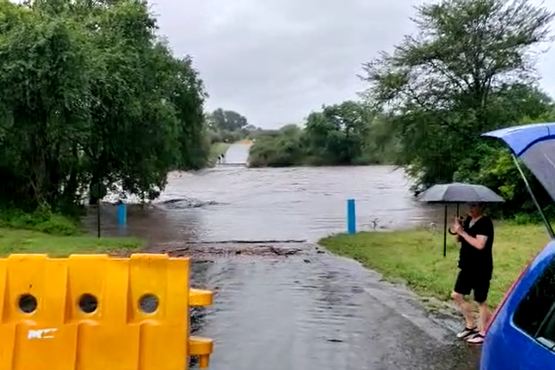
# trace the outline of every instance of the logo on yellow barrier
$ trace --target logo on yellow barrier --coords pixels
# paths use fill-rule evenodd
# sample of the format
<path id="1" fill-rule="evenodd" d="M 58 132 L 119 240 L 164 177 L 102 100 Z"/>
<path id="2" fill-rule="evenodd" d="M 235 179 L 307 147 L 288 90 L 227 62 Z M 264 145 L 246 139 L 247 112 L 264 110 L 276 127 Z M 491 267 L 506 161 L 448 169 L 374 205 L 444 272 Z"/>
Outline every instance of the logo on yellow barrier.
<path id="1" fill-rule="evenodd" d="M 190 259 L 186 258 L 170 258 L 166 255 L 136 254 L 128 258 L 111 258 L 106 255 L 73 255 L 67 258 L 56 259 L 43 255 L 13 255 L 0 261 L 0 370 L 92 370 L 111 369 L 164 370 L 183 370 L 187 368 L 189 356 L 198 356 L 200 368 L 207 368 L 213 345 L 211 338 L 189 337 L 189 307 L 212 305 L 212 292 L 189 288 Z"/>

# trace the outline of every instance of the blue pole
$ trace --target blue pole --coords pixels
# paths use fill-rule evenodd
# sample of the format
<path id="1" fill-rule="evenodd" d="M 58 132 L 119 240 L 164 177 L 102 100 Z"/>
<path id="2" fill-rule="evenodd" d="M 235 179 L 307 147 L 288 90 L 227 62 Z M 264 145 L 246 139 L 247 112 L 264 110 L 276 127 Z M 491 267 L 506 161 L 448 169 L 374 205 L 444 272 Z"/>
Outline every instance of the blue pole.
<path id="1" fill-rule="evenodd" d="M 127 215 L 126 204 L 122 203 L 118 205 L 118 225 L 120 226 L 124 226 L 126 225 Z"/>
<path id="2" fill-rule="evenodd" d="M 356 232 L 356 217 L 355 204 L 355 200 L 353 199 L 348 199 L 347 204 L 347 225 L 348 233 L 351 234 L 355 234 Z"/>

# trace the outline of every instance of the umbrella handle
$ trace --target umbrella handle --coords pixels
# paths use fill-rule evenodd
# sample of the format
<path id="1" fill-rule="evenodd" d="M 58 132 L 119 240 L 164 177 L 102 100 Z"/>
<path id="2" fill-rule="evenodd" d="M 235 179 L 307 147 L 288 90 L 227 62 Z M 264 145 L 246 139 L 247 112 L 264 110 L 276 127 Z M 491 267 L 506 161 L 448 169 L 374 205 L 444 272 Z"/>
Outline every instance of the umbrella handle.
<path id="1" fill-rule="evenodd" d="M 462 241 L 462 237 L 456 233 L 452 232 L 451 229 L 448 229 L 449 234 L 453 235 L 453 236 L 457 235 L 457 240 L 456 238 L 457 242 L 461 242 Z"/>
<path id="2" fill-rule="evenodd" d="M 462 216 L 458 216 L 459 221 L 460 221 L 463 225 L 466 220 L 466 217 Z M 452 236 L 457 235 L 457 233 L 452 231 L 450 227 L 448 230 L 449 234 L 454 235 Z"/>

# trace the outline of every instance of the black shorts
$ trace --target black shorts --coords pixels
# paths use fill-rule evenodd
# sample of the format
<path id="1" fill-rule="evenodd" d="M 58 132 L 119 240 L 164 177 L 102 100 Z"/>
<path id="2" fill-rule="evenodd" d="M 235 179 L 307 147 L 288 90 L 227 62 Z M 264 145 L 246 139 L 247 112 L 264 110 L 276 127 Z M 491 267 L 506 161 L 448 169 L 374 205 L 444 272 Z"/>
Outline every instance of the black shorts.
<path id="1" fill-rule="evenodd" d="M 491 273 L 477 273 L 473 271 L 463 270 L 461 269 L 457 277 L 455 284 L 454 291 L 462 295 L 470 295 L 472 290 L 474 294 L 474 300 L 479 303 L 483 303 L 487 300 L 490 284 L 491 277 Z"/>

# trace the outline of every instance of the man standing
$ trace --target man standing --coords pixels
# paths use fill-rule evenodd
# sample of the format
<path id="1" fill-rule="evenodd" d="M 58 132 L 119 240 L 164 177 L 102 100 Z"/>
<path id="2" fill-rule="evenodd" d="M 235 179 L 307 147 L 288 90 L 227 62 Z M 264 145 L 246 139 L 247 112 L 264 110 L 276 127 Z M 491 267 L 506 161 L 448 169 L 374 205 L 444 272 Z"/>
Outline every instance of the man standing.
<path id="1" fill-rule="evenodd" d="M 481 344 L 484 340 L 485 331 L 490 315 L 486 302 L 493 270 L 493 262 L 492 249 L 494 238 L 494 228 L 491 219 L 484 215 L 484 205 L 480 203 L 468 203 L 468 217 L 462 224 L 458 217 L 455 221 L 454 229 L 461 244 L 459 262 L 459 272 L 452 295 L 455 302 L 459 307 L 465 319 L 465 327 L 457 336 L 472 344 Z M 472 305 L 465 300 L 465 296 L 469 295 L 473 291 L 474 295 L 474 301 L 478 304 L 480 316 L 480 327 L 476 327 Z"/>

